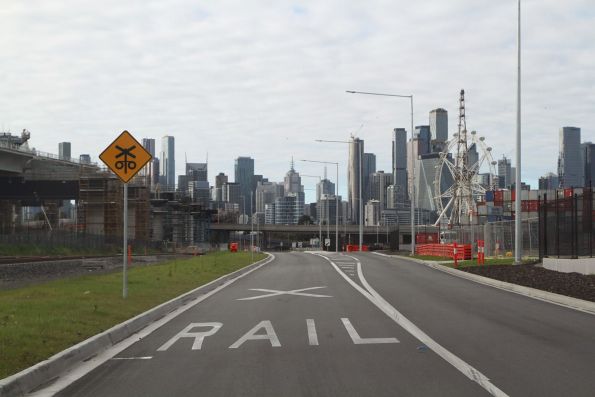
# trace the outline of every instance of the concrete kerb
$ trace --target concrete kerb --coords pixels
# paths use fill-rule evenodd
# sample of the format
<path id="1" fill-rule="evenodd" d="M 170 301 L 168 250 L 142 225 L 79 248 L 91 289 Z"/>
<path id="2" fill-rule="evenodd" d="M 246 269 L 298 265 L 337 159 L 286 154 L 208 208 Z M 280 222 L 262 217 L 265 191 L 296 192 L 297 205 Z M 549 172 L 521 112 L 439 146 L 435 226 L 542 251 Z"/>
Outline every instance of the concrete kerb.
<path id="1" fill-rule="evenodd" d="M 183 306 L 223 284 L 273 260 L 274 256 L 267 252 L 267 258 L 254 263 L 236 271 L 221 277 L 195 289 L 161 304 L 153 308 L 67 349 L 33 366 L 0 381 L 0 397 L 11 397 L 24 396 L 53 382 L 63 373 L 80 363 L 86 361 L 95 356 L 100 352 L 135 334 L 150 324 L 178 308 Z"/>
<path id="2" fill-rule="evenodd" d="M 540 290 L 515 284 L 493 279 L 459 270 L 434 263 L 404 256 L 399 256 L 389 255 L 373 252 L 377 255 L 393 258 L 404 259 L 425 265 L 432 268 L 455 276 L 486 285 L 529 297 L 591 314 L 595 315 L 595 302 L 591 302 L 554 293 Z"/>

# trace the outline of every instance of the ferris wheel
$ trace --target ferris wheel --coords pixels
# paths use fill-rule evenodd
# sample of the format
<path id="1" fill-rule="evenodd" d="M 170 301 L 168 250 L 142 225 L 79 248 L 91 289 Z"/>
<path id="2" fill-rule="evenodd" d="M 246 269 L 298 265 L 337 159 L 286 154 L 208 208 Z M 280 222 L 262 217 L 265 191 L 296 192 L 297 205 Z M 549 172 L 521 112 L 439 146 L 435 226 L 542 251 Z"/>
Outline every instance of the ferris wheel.
<path id="1" fill-rule="evenodd" d="M 453 138 L 445 143 L 439 154 L 440 158 L 436 170 L 434 185 L 434 201 L 438 215 L 435 225 L 441 224 L 452 225 L 472 224 L 476 220 L 477 212 L 477 202 L 484 196 L 486 191 L 494 190 L 498 184 L 498 179 L 496 169 L 497 162 L 492 159 L 492 148 L 487 145 L 483 136 L 478 136 L 476 131 L 467 132 L 465 114 L 464 90 L 461 90 L 460 99 L 458 133 L 454 134 Z"/>

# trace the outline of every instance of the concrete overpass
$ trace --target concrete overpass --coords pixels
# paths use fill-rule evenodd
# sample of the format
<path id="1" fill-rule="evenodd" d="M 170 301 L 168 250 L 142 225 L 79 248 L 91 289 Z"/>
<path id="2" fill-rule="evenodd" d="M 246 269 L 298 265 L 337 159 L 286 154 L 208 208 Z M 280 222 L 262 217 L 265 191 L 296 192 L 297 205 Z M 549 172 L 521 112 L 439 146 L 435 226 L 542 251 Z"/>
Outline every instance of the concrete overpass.
<path id="1" fill-rule="evenodd" d="M 263 247 L 268 248 L 274 248 L 276 242 L 290 243 L 294 241 L 307 241 L 311 238 L 318 238 L 320 229 L 318 225 L 296 225 L 263 224 L 255 225 L 253 230 L 263 237 L 264 242 Z M 396 246 L 409 243 L 411 234 L 409 226 L 367 226 L 363 228 L 364 244 L 370 245 L 377 243 Z M 210 226 L 211 234 L 216 242 L 228 242 L 238 239 L 237 232 L 249 234 L 252 229 L 251 224 L 212 223 Z M 359 225 L 339 225 L 339 234 L 340 244 L 359 244 Z M 328 234 L 331 240 L 331 246 L 333 250 L 336 240 L 335 231 L 335 225 L 329 225 Z M 327 237 L 327 228 L 325 224 L 321 228 L 323 239 Z"/>

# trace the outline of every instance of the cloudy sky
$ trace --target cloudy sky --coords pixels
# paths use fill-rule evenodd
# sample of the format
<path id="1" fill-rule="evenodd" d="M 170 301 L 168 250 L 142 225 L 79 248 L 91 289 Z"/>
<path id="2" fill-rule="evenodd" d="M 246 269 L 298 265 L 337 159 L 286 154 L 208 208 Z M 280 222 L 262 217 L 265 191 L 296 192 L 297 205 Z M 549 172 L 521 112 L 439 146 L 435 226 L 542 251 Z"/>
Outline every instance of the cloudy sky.
<path id="1" fill-rule="evenodd" d="M 71 141 L 73 154 L 88 153 L 94 158 L 125 128 L 138 138 L 176 136 L 176 171 L 183 172 L 185 155 L 190 162 L 204 162 L 208 151 L 210 180 L 220 171 L 233 176 L 233 159 L 238 156 L 253 156 L 256 172 L 272 180 L 281 180 L 292 158 L 340 161 L 341 194 L 345 194 L 347 145 L 315 143 L 315 139 L 347 140 L 352 132 L 365 140 L 365 151 L 377 154 L 378 168 L 390 172 L 392 127 L 410 127 L 409 104 L 406 99 L 350 95 L 345 89 L 414 95 L 414 124 L 428 124 L 428 111 L 441 106 L 449 111 L 449 134 L 456 132 L 459 90 L 466 89 L 467 127 L 485 136 L 496 157 L 514 157 L 516 60 L 516 0 L 466 0 L 375 1 L 321 0 L 308 2 L 292 1 L 170 0 L 166 1 L 0 0 L 0 129 L 18 134 L 24 127 L 32 132 L 31 145 L 40 150 L 56 153 L 59 141 Z M 559 127 L 566 125 L 582 127 L 582 141 L 595 140 L 595 2 L 591 0 L 527 0 L 523 2 L 523 179 L 534 185 L 539 176 L 556 168 Z M 306 174 L 323 174 L 322 166 L 296 162 L 297 171 Z M 307 189 L 314 187 L 315 179 L 303 179 Z"/>

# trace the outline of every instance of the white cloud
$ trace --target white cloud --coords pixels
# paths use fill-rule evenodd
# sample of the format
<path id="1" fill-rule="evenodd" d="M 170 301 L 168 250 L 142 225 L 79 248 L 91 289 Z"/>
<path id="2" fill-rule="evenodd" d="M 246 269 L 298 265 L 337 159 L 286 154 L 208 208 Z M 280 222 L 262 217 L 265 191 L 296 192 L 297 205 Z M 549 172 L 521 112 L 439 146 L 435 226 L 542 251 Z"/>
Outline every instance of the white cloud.
<path id="1" fill-rule="evenodd" d="M 4 49 L 0 77 L 3 95 L 0 99 L 0 124 L 16 132 L 25 127 L 32 131 L 32 144 L 43 151 L 57 152 L 57 141 L 71 140 L 74 153 L 89 153 L 95 157 L 124 128 L 141 138 L 175 135 L 178 171 L 182 170 L 185 152 L 190 161 L 202 161 L 208 150 L 211 179 L 220 171 L 233 175 L 233 159 L 240 154 L 255 157 L 256 172 L 280 181 L 292 158 L 326 159 L 342 163 L 340 179 L 346 181 L 347 147 L 314 143 L 315 138 L 346 139 L 364 123 L 359 135 L 366 140 L 366 151 L 377 153 L 379 169 L 390 170 L 390 130 L 398 125 L 409 129 L 409 107 L 406 100 L 347 95 L 345 89 L 415 94 L 415 124 L 427 124 L 429 110 L 441 106 L 450 111 L 450 133 L 455 132 L 459 89 L 466 88 L 468 127 L 485 135 L 496 156 L 514 157 L 516 22 L 516 2 L 470 1 L 328 1 L 308 2 L 222 1 L 212 2 L 168 1 L 102 2 L 5 0 L 0 7 L 0 48 Z M 523 86 L 524 178 L 534 183 L 539 176 L 556 168 L 558 129 L 564 124 L 582 127 L 583 140 L 594 140 L 595 68 L 595 5 L 590 1 L 523 1 Z M 322 167 L 298 163 L 303 173 L 322 173 Z"/>

